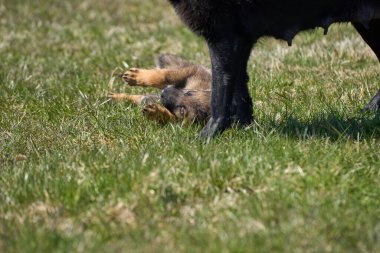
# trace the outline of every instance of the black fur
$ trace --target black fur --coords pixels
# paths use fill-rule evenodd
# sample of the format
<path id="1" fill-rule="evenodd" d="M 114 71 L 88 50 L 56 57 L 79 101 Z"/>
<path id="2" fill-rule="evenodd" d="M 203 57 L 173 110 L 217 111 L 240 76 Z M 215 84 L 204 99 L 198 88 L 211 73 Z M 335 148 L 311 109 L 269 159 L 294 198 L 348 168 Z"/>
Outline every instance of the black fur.
<path id="1" fill-rule="evenodd" d="M 248 124 L 253 121 L 252 110 L 252 102 L 248 92 L 247 82 L 248 78 L 246 67 L 250 52 L 257 40 L 263 36 L 271 36 L 288 41 L 289 46 L 293 38 L 299 31 L 320 27 L 324 28 L 326 33 L 331 24 L 337 22 L 352 22 L 364 39 L 380 59 L 380 0 L 169 0 L 182 20 L 189 26 L 192 31 L 205 38 L 209 47 L 212 66 L 212 116 L 202 132 L 202 136 L 209 137 L 229 127 L 235 118 L 240 124 Z M 380 95 L 376 95 L 368 107 L 373 109 L 380 107 Z"/>

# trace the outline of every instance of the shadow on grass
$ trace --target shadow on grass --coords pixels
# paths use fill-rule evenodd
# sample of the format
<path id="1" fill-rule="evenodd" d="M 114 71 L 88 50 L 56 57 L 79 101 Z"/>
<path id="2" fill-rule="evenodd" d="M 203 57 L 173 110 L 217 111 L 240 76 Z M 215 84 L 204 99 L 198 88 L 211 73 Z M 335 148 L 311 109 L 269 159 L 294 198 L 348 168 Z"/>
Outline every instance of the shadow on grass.
<path id="1" fill-rule="evenodd" d="M 306 138 L 315 137 L 328 138 L 332 140 L 338 140 L 343 138 L 347 139 L 380 139 L 380 112 L 375 114 L 365 113 L 361 115 L 349 118 L 343 116 L 338 113 L 330 112 L 332 113 L 318 115 L 308 120 L 303 121 L 291 116 L 285 118 L 280 122 L 271 121 L 270 125 L 272 129 L 278 132 L 294 138 Z"/>

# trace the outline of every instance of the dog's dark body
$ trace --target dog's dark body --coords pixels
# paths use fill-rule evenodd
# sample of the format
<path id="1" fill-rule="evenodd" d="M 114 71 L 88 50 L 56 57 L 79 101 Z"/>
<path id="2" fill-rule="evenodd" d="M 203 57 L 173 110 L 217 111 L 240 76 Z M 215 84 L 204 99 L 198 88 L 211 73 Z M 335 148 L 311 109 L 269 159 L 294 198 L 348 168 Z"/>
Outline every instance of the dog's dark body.
<path id="1" fill-rule="evenodd" d="M 338 22 L 351 22 L 380 60 L 380 0 L 169 0 L 182 20 L 197 34 L 205 38 L 209 47 L 212 66 L 212 116 L 202 132 L 202 136 L 209 137 L 229 127 L 235 118 L 241 124 L 248 124 L 253 121 L 252 102 L 247 88 L 248 75 L 246 71 L 247 62 L 252 48 L 260 37 L 269 36 L 286 40 L 290 46 L 293 38 L 299 31 L 320 27 L 324 28 L 326 34 L 330 24 Z M 380 91 L 367 106 L 368 109 L 379 109 L 380 105 Z"/>

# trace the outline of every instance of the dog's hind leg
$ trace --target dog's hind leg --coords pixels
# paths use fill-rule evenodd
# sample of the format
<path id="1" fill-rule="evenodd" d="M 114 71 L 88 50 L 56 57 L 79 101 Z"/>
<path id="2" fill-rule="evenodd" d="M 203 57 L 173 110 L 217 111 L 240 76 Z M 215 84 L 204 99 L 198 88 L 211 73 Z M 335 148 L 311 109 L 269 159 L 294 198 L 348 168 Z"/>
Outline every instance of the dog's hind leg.
<path id="1" fill-rule="evenodd" d="M 129 70 L 122 75 L 123 80 L 127 82 L 132 86 L 151 87 L 155 88 L 162 89 L 170 85 L 178 85 L 185 84 L 188 78 L 194 75 L 197 71 L 197 67 L 194 65 L 186 67 L 178 68 L 154 69 L 143 69 L 133 68 Z"/>
<path id="2" fill-rule="evenodd" d="M 236 102 L 242 97 L 246 97 L 247 91 L 246 83 L 243 83 L 239 76 L 242 72 L 240 64 L 244 62 L 244 66 L 246 66 L 246 62 L 249 58 L 250 50 L 247 50 L 247 45 L 252 46 L 247 40 L 232 34 L 231 35 L 222 40 L 209 42 L 209 46 L 212 66 L 212 97 L 211 99 L 212 115 L 205 127 L 200 134 L 201 137 L 209 138 L 231 126 L 233 113 L 234 113 L 233 98 Z M 240 101 L 240 105 L 243 106 L 244 102 Z M 243 86 L 237 86 L 238 84 Z M 234 94 L 236 91 L 236 97 Z"/>
<path id="3" fill-rule="evenodd" d="M 369 27 L 366 27 L 360 23 L 353 23 L 353 24 L 366 43 L 369 45 L 376 55 L 380 62 L 380 19 L 374 19 L 369 23 Z M 378 92 L 364 108 L 364 110 L 380 110 L 380 89 Z"/>

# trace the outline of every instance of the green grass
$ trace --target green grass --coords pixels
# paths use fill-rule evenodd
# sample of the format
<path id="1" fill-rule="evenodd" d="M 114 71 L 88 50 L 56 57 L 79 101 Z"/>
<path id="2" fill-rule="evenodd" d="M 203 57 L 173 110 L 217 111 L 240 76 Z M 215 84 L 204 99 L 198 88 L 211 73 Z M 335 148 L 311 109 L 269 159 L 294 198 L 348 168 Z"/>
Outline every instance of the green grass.
<path id="1" fill-rule="evenodd" d="M 265 38 L 256 46 L 249 63 L 250 89 L 255 102 L 255 124 L 247 129 L 230 129 L 207 145 L 195 139 L 202 126 L 183 127 L 177 124 L 162 126 L 144 118 L 139 110 L 125 103 L 118 104 L 104 103 L 107 92 L 145 92 L 128 86 L 113 78 L 111 74 L 121 72 L 124 61 L 131 66 L 152 67 L 155 56 L 164 52 L 176 53 L 198 63 L 209 64 L 207 48 L 202 39 L 196 37 L 181 23 L 165 0 L 65 0 L 2 0 L 0 7 L 0 252 L 301 252 L 380 252 L 380 116 L 372 113 L 361 114 L 360 110 L 379 87 L 379 63 L 350 25 L 334 25 L 326 38 L 322 36 L 322 29 L 300 34 L 296 37 L 293 47 L 288 48 L 285 42 Z"/>

